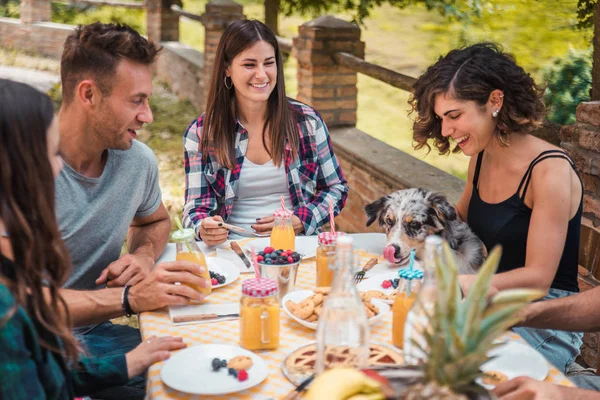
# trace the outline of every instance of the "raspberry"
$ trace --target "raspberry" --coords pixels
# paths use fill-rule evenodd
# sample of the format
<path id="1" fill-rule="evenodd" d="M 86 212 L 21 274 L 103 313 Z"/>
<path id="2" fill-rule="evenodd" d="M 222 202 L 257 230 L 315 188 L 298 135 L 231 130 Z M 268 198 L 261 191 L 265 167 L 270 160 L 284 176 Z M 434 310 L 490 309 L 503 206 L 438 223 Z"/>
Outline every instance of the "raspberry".
<path id="1" fill-rule="evenodd" d="M 216 278 L 212 278 L 211 280 L 211 284 L 214 286 L 218 285 L 219 283 L 217 279 Z"/>
<path id="2" fill-rule="evenodd" d="M 264 250 L 264 254 L 269 254 L 273 252 L 274 252 L 275 249 L 272 247 L 266 247 Z"/>
<path id="3" fill-rule="evenodd" d="M 264 257 L 262 255 L 258 255 L 257 257 L 257 261 L 260 262 L 264 260 Z"/>
<path id="4" fill-rule="evenodd" d="M 239 370 L 241 371 L 238 371 L 237 378 L 240 381 L 244 381 L 248 379 L 248 375 L 247 371 L 243 370 Z"/>
<path id="5" fill-rule="evenodd" d="M 383 287 L 381 288 L 387 289 L 391 287 L 392 285 L 389 280 L 384 280 L 381 285 Z"/>
<path id="6" fill-rule="evenodd" d="M 287 257 L 287 262 L 289 263 L 293 263 L 294 261 L 294 259 L 290 256 Z"/>

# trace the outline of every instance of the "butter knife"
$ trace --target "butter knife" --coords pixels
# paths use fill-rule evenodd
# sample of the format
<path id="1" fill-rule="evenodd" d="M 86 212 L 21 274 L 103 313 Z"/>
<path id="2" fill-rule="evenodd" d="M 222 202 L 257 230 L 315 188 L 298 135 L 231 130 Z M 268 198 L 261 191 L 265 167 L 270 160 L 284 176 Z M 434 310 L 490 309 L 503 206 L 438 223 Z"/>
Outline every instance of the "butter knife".
<path id="1" fill-rule="evenodd" d="M 173 322 L 176 323 L 188 322 L 208 320 L 213 319 L 222 318 L 239 317 L 239 313 L 225 314 L 207 313 L 205 314 L 194 314 L 178 316 L 173 316 Z"/>
<path id="2" fill-rule="evenodd" d="M 248 269 L 251 269 L 252 267 L 251 263 L 247 256 L 246 256 L 241 248 L 237 242 L 231 240 L 230 245 L 231 249 L 240 257 Z"/>

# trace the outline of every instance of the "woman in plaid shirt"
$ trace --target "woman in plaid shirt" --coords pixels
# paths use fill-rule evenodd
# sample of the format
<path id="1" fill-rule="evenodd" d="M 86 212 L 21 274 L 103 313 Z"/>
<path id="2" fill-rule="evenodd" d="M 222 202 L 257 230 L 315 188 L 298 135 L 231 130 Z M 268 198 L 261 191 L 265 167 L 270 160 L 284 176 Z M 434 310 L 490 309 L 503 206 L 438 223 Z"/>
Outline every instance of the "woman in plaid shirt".
<path id="1" fill-rule="evenodd" d="M 53 104 L 47 96 L 24 84 L 0 79 L 0 177 L 0 399 L 71 399 L 75 396 L 85 395 L 110 386 L 124 384 L 133 377 L 143 373 L 152 363 L 169 358 L 169 351 L 186 347 L 180 338 L 152 338 L 126 354 L 92 358 L 78 354 L 78 346 L 71 332 L 71 317 L 59 289 L 69 275 L 70 261 L 56 223 L 54 208 L 54 179 L 62 169 L 62 160 L 58 154 L 59 146 L 58 123 L 54 117 Z"/>
<path id="2" fill-rule="evenodd" d="M 294 210 L 292 223 L 296 233 L 316 234 L 329 219 L 329 203 L 333 204 L 335 214 L 339 213 L 345 204 L 348 188 L 330 141 L 327 129 L 320 115 L 311 107 L 286 97 L 281 55 L 275 35 L 263 23 L 253 20 L 243 20 L 232 23 L 223 34 L 217 49 L 215 65 L 209 91 L 206 112 L 191 124 L 185 132 L 184 141 L 186 188 L 183 215 L 184 224 L 195 229 L 198 238 L 210 245 L 222 243 L 228 238 L 228 231 L 219 224 L 224 220 L 263 233 L 271 231 L 274 221 L 272 213 L 279 206 L 281 195 L 285 199 L 286 207 Z"/>

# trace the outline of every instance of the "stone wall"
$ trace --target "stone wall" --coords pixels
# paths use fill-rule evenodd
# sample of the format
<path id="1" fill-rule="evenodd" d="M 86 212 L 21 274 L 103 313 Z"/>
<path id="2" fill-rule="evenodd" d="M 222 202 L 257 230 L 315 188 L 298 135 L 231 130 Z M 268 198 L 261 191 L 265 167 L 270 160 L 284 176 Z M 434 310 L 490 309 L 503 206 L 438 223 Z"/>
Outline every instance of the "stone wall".
<path id="1" fill-rule="evenodd" d="M 47 22 L 37 22 L 30 24 L 23 24 L 20 20 L 9 18 L 0 18 L 0 47 L 20 49 L 44 56 L 55 58 L 60 58 L 65 39 L 73 30 L 74 26 Z"/>

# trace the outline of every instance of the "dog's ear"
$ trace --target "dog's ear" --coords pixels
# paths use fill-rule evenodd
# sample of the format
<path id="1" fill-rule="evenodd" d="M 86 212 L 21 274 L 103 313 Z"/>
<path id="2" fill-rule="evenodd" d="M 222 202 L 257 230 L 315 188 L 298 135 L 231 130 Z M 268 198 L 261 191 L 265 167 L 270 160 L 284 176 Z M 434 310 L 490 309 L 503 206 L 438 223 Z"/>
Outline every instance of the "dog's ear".
<path id="1" fill-rule="evenodd" d="M 379 223 L 382 224 L 381 217 L 387 206 L 387 203 L 390 197 L 391 196 L 384 196 L 372 203 L 365 206 L 365 211 L 367 215 L 367 220 L 366 227 L 370 226 L 376 219 L 380 219 Z"/>
<path id="2" fill-rule="evenodd" d="M 455 209 L 448 201 L 444 195 L 437 193 L 433 193 L 429 198 L 431 208 L 434 212 L 434 220 L 437 226 L 441 229 L 449 222 L 457 219 L 457 214 Z"/>

